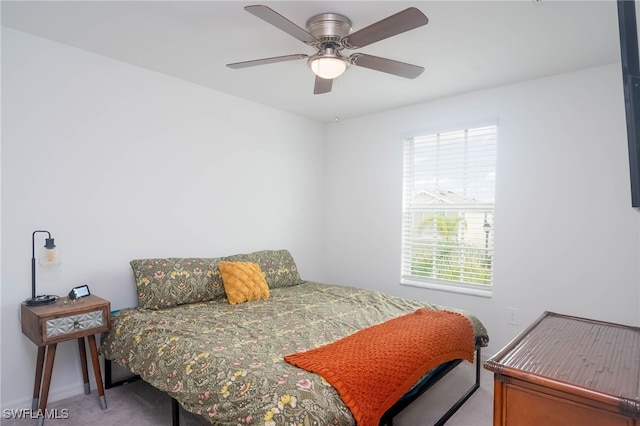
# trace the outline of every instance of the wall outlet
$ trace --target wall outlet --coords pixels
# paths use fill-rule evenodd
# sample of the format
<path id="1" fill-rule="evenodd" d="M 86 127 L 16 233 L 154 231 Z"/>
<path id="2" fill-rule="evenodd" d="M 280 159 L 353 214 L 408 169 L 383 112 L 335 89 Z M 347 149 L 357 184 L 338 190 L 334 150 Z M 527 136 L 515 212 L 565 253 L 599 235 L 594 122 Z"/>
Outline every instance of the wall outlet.
<path id="1" fill-rule="evenodd" d="M 507 310 L 508 312 L 507 323 L 511 325 L 519 325 L 519 318 L 518 309 L 513 307 L 508 307 Z"/>

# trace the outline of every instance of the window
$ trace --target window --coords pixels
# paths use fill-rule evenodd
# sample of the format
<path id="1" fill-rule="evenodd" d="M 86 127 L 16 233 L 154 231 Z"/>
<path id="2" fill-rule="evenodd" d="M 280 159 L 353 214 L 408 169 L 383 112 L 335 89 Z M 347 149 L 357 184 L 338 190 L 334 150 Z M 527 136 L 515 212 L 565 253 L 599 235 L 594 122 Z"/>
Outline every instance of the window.
<path id="1" fill-rule="evenodd" d="M 402 243 L 402 283 L 450 288 L 484 290 L 491 290 L 493 271 L 493 261 L 496 140 L 497 126 L 493 125 L 409 138 L 404 144 Z"/>

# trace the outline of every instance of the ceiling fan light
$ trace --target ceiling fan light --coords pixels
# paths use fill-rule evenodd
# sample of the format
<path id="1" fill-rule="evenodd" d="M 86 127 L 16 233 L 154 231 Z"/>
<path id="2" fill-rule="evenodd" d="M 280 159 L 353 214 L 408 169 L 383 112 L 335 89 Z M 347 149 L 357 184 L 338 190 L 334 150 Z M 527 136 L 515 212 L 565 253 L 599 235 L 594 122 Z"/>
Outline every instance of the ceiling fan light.
<path id="1" fill-rule="evenodd" d="M 314 73 L 321 78 L 326 79 L 334 79 L 344 73 L 347 68 L 347 63 L 344 59 L 336 57 L 316 57 L 309 60 L 309 66 Z"/>

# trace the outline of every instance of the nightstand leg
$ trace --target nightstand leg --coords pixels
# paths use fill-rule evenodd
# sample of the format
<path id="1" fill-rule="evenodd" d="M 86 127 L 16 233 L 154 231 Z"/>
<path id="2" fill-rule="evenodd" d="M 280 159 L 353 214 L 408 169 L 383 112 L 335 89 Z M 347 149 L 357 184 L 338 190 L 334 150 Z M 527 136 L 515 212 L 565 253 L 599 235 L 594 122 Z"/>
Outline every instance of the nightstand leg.
<path id="1" fill-rule="evenodd" d="M 50 386 L 55 355 L 57 347 L 57 343 L 52 343 L 47 346 L 46 354 L 46 358 L 44 370 L 44 379 L 42 385 L 41 393 L 41 397 L 39 403 L 39 414 L 37 420 L 37 425 L 42 425 L 44 421 L 44 414 L 46 407 L 48 399 L 48 395 Z"/>
<path id="2" fill-rule="evenodd" d="M 101 409 L 103 410 L 107 409 L 106 398 L 104 394 L 104 390 L 101 373 L 97 350 L 96 342 L 94 334 L 87 336 L 91 355 L 92 364 L 95 376 L 99 397 L 99 401 Z"/>
<path id="3" fill-rule="evenodd" d="M 90 385 L 88 376 L 88 372 L 86 355 L 86 351 L 84 337 L 77 338 L 79 351 L 83 377 L 84 385 L 84 389 L 85 395 L 89 395 L 91 391 L 90 390 Z"/>
<path id="4" fill-rule="evenodd" d="M 39 346 L 37 351 L 36 370 L 35 378 L 33 395 L 32 404 L 32 410 L 33 412 L 37 411 L 39 403 L 43 369 L 46 346 Z"/>

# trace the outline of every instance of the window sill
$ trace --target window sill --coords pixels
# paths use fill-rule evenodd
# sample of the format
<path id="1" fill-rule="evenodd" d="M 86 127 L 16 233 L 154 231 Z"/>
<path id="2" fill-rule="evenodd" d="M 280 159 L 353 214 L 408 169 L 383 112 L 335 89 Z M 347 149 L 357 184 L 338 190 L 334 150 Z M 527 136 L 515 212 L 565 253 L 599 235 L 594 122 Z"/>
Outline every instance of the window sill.
<path id="1" fill-rule="evenodd" d="M 401 285 L 423 288 L 453 293 L 464 294 L 480 297 L 491 298 L 493 293 L 491 288 L 486 289 L 482 288 L 451 284 L 444 284 L 433 282 L 429 282 L 417 281 L 405 279 L 401 279 Z"/>

